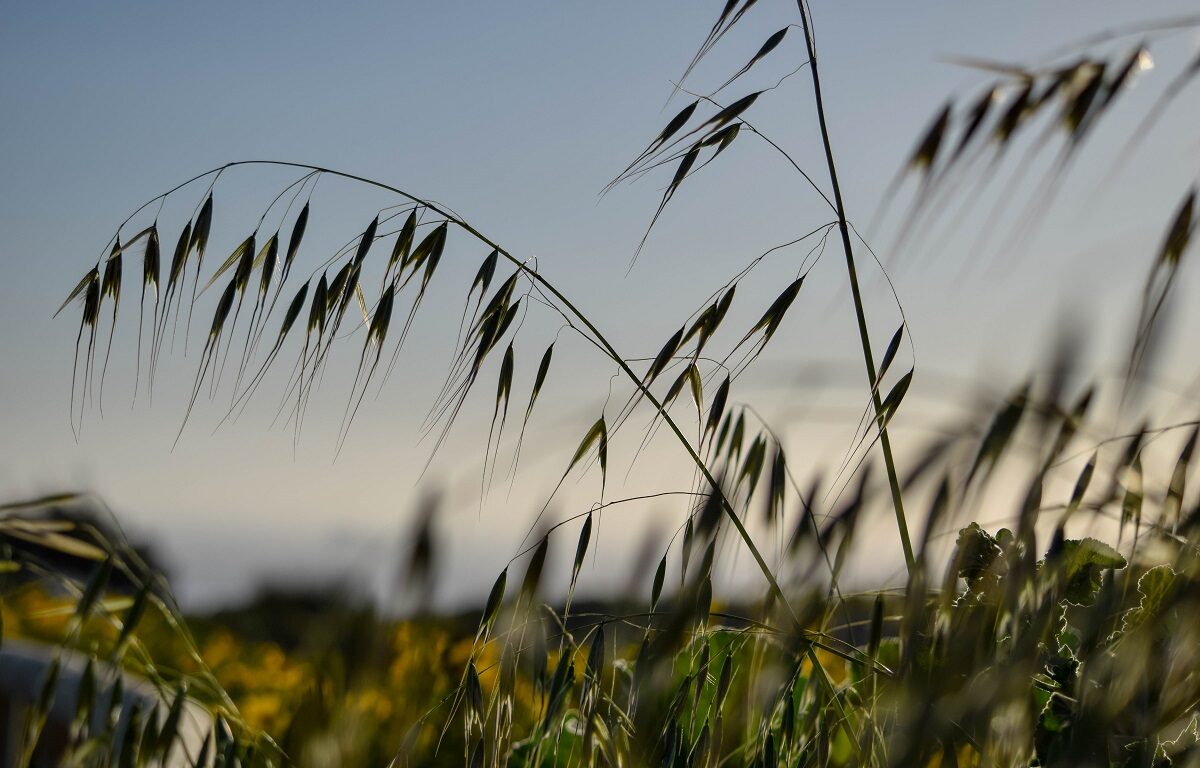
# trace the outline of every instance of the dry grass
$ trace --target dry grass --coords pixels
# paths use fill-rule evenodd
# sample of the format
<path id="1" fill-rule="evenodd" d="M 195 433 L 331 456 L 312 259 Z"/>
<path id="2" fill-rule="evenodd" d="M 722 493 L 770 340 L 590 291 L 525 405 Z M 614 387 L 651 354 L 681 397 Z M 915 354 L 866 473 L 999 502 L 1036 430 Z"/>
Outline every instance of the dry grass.
<path id="1" fill-rule="evenodd" d="M 85 650 L 202 697 L 220 716 L 209 758 L 249 765 L 378 759 L 382 749 L 398 765 L 462 761 L 469 765 L 1129 765 L 1198 764 L 1200 513 L 1186 486 L 1197 433 L 1194 421 L 1099 437 L 1092 387 L 1064 392 L 1061 378 L 1017 390 L 987 422 L 954 432 L 901 468 L 890 446 L 888 426 L 901 413 L 917 366 L 903 351 L 910 329 L 896 329 L 882 357 L 876 356 L 857 276 L 862 253 L 875 255 L 846 214 L 826 120 L 819 66 L 807 6 L 798 3 L 795 24 L 775 32 L 718 90 L 694 96 L 610 185 L 673 168 L 638 253 L 682 186 L 741 141 L 763 141 L 816 190 L 830 212 L 830 223 L 754 259 L 683 321 L 652 359 L 630 360 L 532 263 L 521 260 L 446 207 L 382 182 L 301 163 L 241 161 L 204 173 L 154 198 L 127 219 L 63 305 L 82 302 L 71 413 L 76 426 L 103 380 L 118 314 L 124 255 L 142 251 L 137 364 L 150 393 L 169 324 L 173 337 L 188 294 L 185 340 L 197 301 L 215 301 L 180 434 L 201 395 L 229 391 L 228 419 L 246 407 L 281 356 L 295 355 L 277 416 L 298 432 L 335 346 L 361 345 L 337 443 L 340 451 L 368 389 L 391 373 L 442 260 L 485 254 L 464 299 L 453 362 L 426 421 L 435 454 L 482 379 L 497 375 L 482 486 L 489 487 L 509 417 L 525 315 L 543 312 L 569 331 L 541 354 L 521 420 L 518 452 L 542 388 L 553 387 L 553 347 L 581 343 L 625 379 L 626 393 L 585 425 L 560 479 L 598 467 L 602 489 L 593 510 L 545 528 L 498 578 L 446 691 L 431 687 L 410 721 L 381 726 L 370 748 L 319 750 L 344 723 L 297 712 L 284 749 L 246 722 L 197 652 L 165 587 L 113 541 L 89 541 L 78 528 L 49 528 L 10 508 L 0 527 L 12 571 L 52 580 L 75 601 L 60 647 L 75 649 L 93 621 L 110 623 L 116 639 Z M 1200 24 L 1184 18 L 1082 42 L 1042 63 L 991 68 L 997 78 L 977 95 L 939 111 L 888 195 L 913 180 L 898 250 L 919 243 L 945 211 L 969 209 L 1007 156 L 1021 169 L 1057 144 L 1050 168 L 1026 203 L 1032 231 L 1097 124 L 1115 111 L 1159 39 Z M 813 264 L 807 256 L 749 330 L 726 327 L 737 285 L 771 253 L 798 244 L 818 260 L 835 231 L 845 260 L 867 376 L 857 443 L 832 482 L 801 485 L 773 429 L 731 395 L 740 376 L 780 332 Z M 647 606 L 589 612 L 572 609 L 576 582 L 603 508 L 631 500 L 606 497 L 616 438 L 638 426 L 666 429 L 695 467 L 693 485 L 661 490 L 687 498 L 687 509 L 654 578 Z M 369 224 L 303 279 L 298 279 L 315 180 L 332 176 L 394 194 L 397 204 L 363 216 Z M 300 176 L 271 199 L 258 224 L 200 285 L 224 173 L 266 165 L 295 169 Z M 1120 400 L 1137 380 L 1197 222 L 1194 191 L 1187 191 L 1149 265 Z M 750 121 L 755 105 L 803 70 L 809 74 L 826 163 L 822 182 Z M 844 566 L 870 509 L 894 513 L 908 577 L 904 590 L 852 595 L 841 590 Z M 713 568 L 737 552 L 748 553 L 762 574 L 765 598 L 730 607 L 713 603 Z M 139 651 L 138 621 L 151 608 L 180 635 L 195 668 L 172 676 Z M 122 237 L 169 197 L 196 193 L 194 217 L 182 224 L 160 298 L 159 220 Z M 980 499 L 994 492 L 1004 460 L 1020 499 L 1009 527 L 992 531 L 969 521 Z M 718 92 L 740 85 L 766 59 L 783 56 L 798 35 L 804 54 L 783 81 L 724 103 Z M 1168 488 L 1145 488 L 1146 444 L 1186 430 Z M 545 603 L 542 572 L 552 545 L 575 551 L 565 605 Z M 683 77 L 751 11 L 755 0 L 728 0 Z M 86 747 L 107 735 L 81 728 L 74 743 L 86 764 L 135 763 L 133 747 Z M 1200 70 L 1196 61 L 1172 76 L 1145 121 L 1155 122 Z M 1068 539 L 1066 523 L 1086 517 L 1112 521 L 1117 540 Z M 424 586 L 435 554 L 426 526 L 416 538 L 408 578 Z M 140 585 L 131 602 L 106 602 L 106 579 L 119 569 Z M 82 576 L 46 564 L 45 551 L 63 550 L 97 565 Z M 784 541 L 783 557 L 770 564 L 754 534 L 759 518 L 770 539 Z M 162 750 L 156 718 L 146 717 L 143 762 Z M 957 216 L 954 226 L 990 232 L 995 216 Z M 1049 490 L 1068 471 L 1080 471 L 1069 496 L 1051 499 Z M 911 531 L 906 509 L 930 498 L 921 532 Z M 950 559 L 937 555 L 938 538 L 958 532 Z M 44 715 L 34 708 L 25 738 L 35 744 Z M 871 483 L 873 455 L 882 459 L 886 488 Z M 269 324 L 281 295 L 289 296 L 275 332 Z M 151 329 L 142 355 L 143 315 Z M 698 421 L 695 436 L 678 413 Z"/>

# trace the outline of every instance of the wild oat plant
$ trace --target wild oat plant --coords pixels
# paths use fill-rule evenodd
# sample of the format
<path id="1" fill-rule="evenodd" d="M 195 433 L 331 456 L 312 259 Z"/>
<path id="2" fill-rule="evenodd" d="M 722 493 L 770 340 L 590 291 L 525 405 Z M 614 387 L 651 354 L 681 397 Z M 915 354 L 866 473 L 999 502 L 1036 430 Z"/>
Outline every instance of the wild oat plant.
<path id="1" fill-rule="evenodd" d="M 339 451 L 369 389 L 387 379 L 443 262 L 483 256 L 465 294 L 453 362 L 426 421 L 435 454 L 479 384 L 492 412 L 487 448 L 494 468 L 503 430 L 524 429 L 553 373 L 555 346 L 577 343 L 622 378 L 602 412 L 581 425 L 561 477 L 598 472 L 601 492 L 591 510 L 541 530 L 495 582 L 452 684 L 414 703 L 422 713 L 377 735 L 391 764 L 756 766 L 1062 765 L 1119 766 L 1200 765 L 1200 513 L 1185 487 L 1197 437 L 1196 420 L 1106 433 L 1094 414 L 1101 391 L 1061 376 L 1030 380 L 981 423 L 962 426 L 898 463 L 888 436 L 916 373 L 904 324 L 877 355 L 857 271 L 884 267 L 847 215 L 826 116 L 813 22 L 805 4 L 712 92 L 692 91 L 692 71 L 756 7 L 756 0 L 728 0 L 678 82 L 687 103 L 608 186 L 661 173 L 668 180 L 638 252 L 680 188 L 736 144 L 761 141 L 814 191 L 829 223 L 748 260 L 644 360 L 625 354 L 541 271 L 444 206 L 389 184 L 328 168 L 278 161 L 233 162 L 190 179 L 143 205 L 128 218 L 62 305 L 80 305 L 70 422 L 77 429 L 101 394 L 126 281 L 122 263 L 139 256 L 136 387 L 152 388 L 159 358 L 203 322 L 181 435 L 198 400 L 226 392 L 228 419 L 258 396 L 269 369 L 290 367 L 276 416 L 298 433 L 336 347 L 349 347 L 354 373 L 336 446 Z M 59 651 L 92 659 L 60 755 L 70 765 L 154 764 L 169 754 L 185 696 L 211 713 L 210 732 L 184 759 L 194 765 L 323 764 L 299 733 L 286 749 L 245 722 L 195 650 L 166 585 L 122 544 L 14 507 L 2 519 L 6 571 L 47 580 L 74 602 Z M 1175 19 L 1088 38 L 1028 67 L 986 65 L 995 79 L 975 97 L 948 103 L 930 123 L 885 201 L 910 188 L 895 250 L 921 242 L 949 209 L 968 210 L 1007 164 L 1018 178 L 1042 154 L 1053 158 L 1025 204 L 1035 227 L 1098 123 L 1115 110 L 1162 40 L 1200 27 L 1200 19 Z M 867 377 L 856 446 L 832 482 L 799 479 L 772 427 L 733 397 L 738 379 L 783 329 L 810 270 L 832 239 L 844 257 Z M 606 507 L 632 500 L 604 496 L 620 433 L 663 429 L 695 467 L 692 480 L 660 490 L 684 500 L 675 534 L 657 564 L 644 605 L 572 610 L 576 585 Z M 1119 399 L 1126 410 L 1197 221 L 1194 189 L 1165 220 L 1161 249 L 1147 257 L 1148 274 Z M 366 227 L 312 268 L 304 266 L 316 181 L 329 177 L 393 195 L 394 205 L 362 215 Z M 231 254 L 210 254 L 223 178 L 267 165 L 296 171 Z M 894 516 L 907 577 L 903 588 L 848 594 L 842 569 L 870 510 L 881 506 Z M 756 105 L 802 80 L 814 106 L 824 168 L 805 169 L 752 119 Z M 726 327 L 739 282 L 762 264 L 811 247 L 779 294 L 747 329 Z M 117 696 L 100 701 L 100 671 L 123 665 L 141 672 L 162 691 L 162 706 L 120 716 Z M 151 612 L 177 632 L 193 663 L 172 670 L 146 655 L 135 627 Z M 760 599 L 713 597 L 713 570 L 738 555 L 752 559 L 765 588 Z M 1182 439 L 1167 488 L 1143 487 L 1143 449 L 1153 440 Z M 1130 140 L 1129 152 L 1200 72 L 1200 58 L 1171 76 Z M 28 714 L 20 755 L 29 762 L 56 696 L 56 665 Z M 548 602 L 541 576 L 552 545 L 575 552 L 564 601 Z M 968 522 L 983 500 L 998 493 L 1018 499 L 1007 528 Z M 548 348 L 523 344 L 524 318 L 540 312 L 565 329 Z M 426 532 L 414 536 L 410 583 L 426 586 L 433 551 Z M 784 78 L 728 98 L 772 61 L 792 56 Z M 509 419 L 519 359 L 537 361 L 525 401 Z M 1112 541 L 1067 537 L 1082 521 L 1107 521 Z M 164 202 L 183 197 L 195 208 L 186 222 L 159 221 Z M 987 216 L 958 216 L 953 227 L 986 229 Z M 325 753 L 327 763 L 367 761 L 366 753 Z M 108 630 L 85 644 L 79 630 L 98 621 Z M 91 566 L 66 568 L 54 551 Z M 109 583 L 119 573 L 130 586 L 122 593 Z M 935 545 L 957 535 L 949 557 Z M 783 541 L 777 557 L 759 541 Z M 920 531 L 908 523 L 920 503 Z"/>

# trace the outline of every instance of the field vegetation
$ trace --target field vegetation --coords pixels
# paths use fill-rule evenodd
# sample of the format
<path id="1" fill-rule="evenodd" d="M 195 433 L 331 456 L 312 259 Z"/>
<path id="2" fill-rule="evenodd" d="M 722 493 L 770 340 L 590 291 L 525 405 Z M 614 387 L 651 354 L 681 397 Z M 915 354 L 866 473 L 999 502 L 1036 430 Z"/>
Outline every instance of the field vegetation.
<path id="1" fill-rule="evenodd" d="M 644 258 L 679 189 L 700 183 L 707 164 L 735 162 L 741 144 L 762 143 L 812 191 L 828 222 L 762 254 L 738 254 L 729 278 L 640 358 L 617 349 L 601 329 L 621 318 L 586 315 L 549 275 L 442 204 L 383 181 L 297 162 L 239 160 L 201 174 L 148 201 L 123 222 L 59 309 L 78 313 L 71 424 L 79 427 L 102 394 L 118 318 L 135 315 L 138 385 L 150 393 L 160 358 L 190 343 L 196 366 L 179 432 L 193 428 L 195 403 L 214 398 L 231 418 L 260 400 L 297 434 L 330 365 L 354 371 L 335 448 L 340 451 L 368 394 L 385 383 L 444 263 L 472 259 L 451 365 L 425 425 L 435 455 L 474 397 L 486 403 L 484 494 L 500 466 L 518 470 L 520 447 L 565 346 L 591 353 L 598 380 L 616 375 L 603 411 L 570 428 L 557 486 L 587 476 L 596 488 L 593 506 L 534 526 L 477 611 L 446 617 L 423 605 L 438 556 L 435 507 L 420 509 L 400 571 L 411 610 L 399 617 L 341 592 L 263 593 L 242 609 L 185 617 L 160 569 L 94 512 L 98 502 L 73 495 L 10 504 L 0 518 L 3 640 L 28 639 L 90 660 L 71 724 L 53 759 L 72 765 L 138 765 L 176 758 L 195 765 L 1028 766 L 1200 766 L 1200 507 L 1189 483 L 1200 420 L 1141 421 L 1139 392 L 1199 218 L 1195 189 L 1179 189 L 1177 207 L 1137 226 L 1162 232 L 1157 251 L 1140 255 L 1147 274 L 1120 381 L 1102 380 L 1075 366 L 1068 350 L 978 420 L 941 431 L 919 451 L 896 452 L 889 435 L 918 371 L 908 326 L 877 328 L 859 277 L 886 262 L 846 213 L 810 12 L 800 1 L 791 22 L 745 53 L 745 65 L 702 90 L 690 77 L 711 50 L 755 13 L 756 0 L 727 0 L 678 81 L 674 113 L 608 188 L 647 176 L 664 186 L 633 259 Z M 935 111 L 885 200 L 902 218 L 895 250 L 920 242 L 947 211 L 967 211 L 954 226 L 985 231 L 993 222 L 969 202 L 1014 166 L 1030 188 L 1017 248 L 1040 226 L 1065 176 L 1078 164 L 1126 161 L 1088 155 L 1088 139 L 1148 72 L 1159 41 L 1200 27 L 1200 19 L 1175 19 L 1087 38 L 1029 66 L 989 65 L 984 87 Z M 827 446 L 836 473 L 826 478 L 791 461 L 774 428 L 737 395 L 739 379 L 768 346 L 787 343 L 789 310 L 805 299 L 810 270 L 821 257 L 844 261 L 863 364 L 862 410 L 854 447 Z M 676 529 L 651 561 L 641 594 L 601 601 L 577 599 L 578 581 L 611 507 L 639 500 L 613 494 L 618 466 L 639 462 L 651 437 L 664 439 L 691 464 L 682 484 L 667 476 L 658 495 L 680 505 Z M 304 245 L 318 179 L 370 186 L 395 200 L 368 212 L 338 253 L 309 255 Z M 292 183 L 270 193 L 258 224 L 227 254 L 209 248 L 221 223 L 221 180 L 267 168 L 295 171 Z M 863 590 L 844 568 L 883 509 L 905 572 L 903 586 Z M 1200 73 L 1199 59 L 1174 72 L 1154 71 L 1154 107 L 1131 118 L 1130 154 Z M 59 682 L 57 654 L 20 728 L 22 765 L 37 762 Z M 754 108 L 802 82 L 815 110 L 815 126 L 759 126 Z M 740 281 L 767 264 L 785 277 L 748 325 L 732 327 Z M 121 669 L 153 684 L 163 706 L 131 712 L 100 696 Z M 213 714 L 201 749 L 188 753 L 175 737 L 185 696 Z M 754 564 L 756 588 L 723 591 L 720 569 L 738 557 Z M 824 165 L 805 169 L 784 148 L 789 132 L 818 142 Z M 534 316 L 560 326 L 554 342 L 525 341 Z M 545 583 L 553 549 L 572 564 L 564 584 Z M 783 79 L 749 86 L 766 61 L 788 60 Z M 168 199 L 193 211 L 180 222 L 159 218 Z M 516 435 L 517 454 L 501 456 L 501 435 Z M 1007 521 L 973 520 L 1001 504 Z"/>

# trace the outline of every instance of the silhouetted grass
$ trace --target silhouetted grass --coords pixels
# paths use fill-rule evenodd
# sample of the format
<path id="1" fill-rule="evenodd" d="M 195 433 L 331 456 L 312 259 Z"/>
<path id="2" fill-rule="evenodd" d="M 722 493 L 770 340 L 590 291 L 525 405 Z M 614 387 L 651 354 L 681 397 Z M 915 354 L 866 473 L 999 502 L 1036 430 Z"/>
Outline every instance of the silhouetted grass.
<path id="1" fill-rule="evenodd" d="M 397 187 L 333 169 L 278 161 L 234 162 L 197 176 L 150 201 L 126 220 L 63 305 L 82 301 L 70 419 L 76 428 L 103 379 L 117 321 L 124 255 L 142 251 L 137 364 L 149 393 L 168 330 L 204 300 L 213 306 L 180 435 L 201 395 L 229 390 L 228 419 L 248 406 L 270 368 L 294 358 L 277 416 L 298 433 L 336 343 L 358 359 L 336 444 L 340 451 L 368 389 L 387 378 L 444 259 L 482 258 L 463 300 L 452 365 L 425 423 L 436 453 L 480 382 L 492 404 L 481 487 L 490 487 L 504 429 L 519 429 L 518 450 L 542 390 L 554 387 L 554 346 L 580 342 L 623 376 L 625 389 L 572 438 L 558 486 L 575 473 L 599 470 L 601 494 L 591 510 L 541 529 L 512 560 L 465 631 L 429 620 L 396 624 L 364 608 L 321 620 L 334 631 L 312 655 L 311 687 L 290 701 L 273 740 L 247 719 L 200 654 L 165 586 L 122 542 L 72 523 L 51 523 L 14 506 L 0 522 L 7 570 L 67 598 L 69 621 L 52 637 L 57 646 L 132 668 L 166 692 L 185 690 L 217 717 L 199 764 L 463 763 L 467 765 L 1199 765 L 1200 622 L 1196 622 L 1200 511 L 1187 487 L 1198 422 L 1148 426 L 1115 436 L 1098 427 L 1099 384 L 1069 387 L 1066 374 L 1024 384 L 984 420 L 939 438 L 918 455 L 897 458 L 888 438 L 917 370 L 904 324 L 877 356 L 858 276 L 864 254 L 878 260 L 845 211 L 808 7 L 798 2 L 795 23 L 772 34 L 718 90 L 704 95 L 679 82 L 690 100 L 610 184 L 672 170 L 634 259 L 682 186 L 737 143 L 762 140 L 819 193 L 830 222 L 786 244 L 813 247 L 818 260 L 835 231 L 847 270 L 866 373 L 864 408 L 853 448 L 830 482 L 800 477 L 770 425 L 732 396 L 739 377 L 782 330 L 814 263 L 805 258 L 748 330 L 726 327 L 738 283 L 775 250 L 759 255 L 678 325 L 650 359 L 621 354 L 590 318 L 545 275 L 444 206 Z M 1097 124 L 1115 110 L 1159 39 L 1200 22 L 1180 19 L 1110 34 L 1028 67 L 970 62 L 996 72 L 982 93 L 939 110 L 886 197 L 915 184 L 895 250 L 913 246 L 949 210 L 970 210 L 1006 156 L 1017 155 L 1018 179 L 1038 154 L 1058 144 L 1049 171 L 1035 184 L 1018 238 L 1029 237 Z M 576 583 L 606 507 L 632 500 L 607 495 L 616 439 L 641 423 L 649 434 L 663 426 L 696 469 L 691 486 L 660 489 L 686 499 L 686 509 L 640 605 L 575 606 Z M 1166 230 L 1159 251 L 1147 257 L 1148 276 L 1118 399 L 1137 381 L 1197 222 L 1193 189 L 1175 211 L 1146 225 Z M 261 166 L 292 168 L 300 175 L 271 200 L 253 231 L 205 278 L 202 265 L 219 212 L 218 182 L 228 171 Z M 300 281 L 314 184 L 329 176 L 387 191 L 398 203 L 362 216 L 364 227 Z M 749 119 L 756 104 L 806 69 L 826 167 L 811 175 Z M 907 573 L 904 589 L 847 595 L 844 568 L 872 509 L 891 508 Z M 143 712 L 129 744 L 112 743 L 110 729 L 79 726 L 68 745 L 81 764 L 145 763 L 164 753 L 172 696 L 165 692 L 162 718 Z M 124 235 L 168 198 L 194 195 L 194 216 L 182 224 L 160 297 L 160 222 Z M 712 593 L 715 567 L 746 552 L 762 575 L 764 597 L 726 605 Z M 405 578 L 417 594 L 427 593 L 436 554 L 431 506 L 420 517 Z M 1146 445 L 1161 437 L 1182 438 L 1167 488 L 1146 488 Z M 740 85 L 765 59 L 801 55 L 777 84 L 726 101 L 718 92 Z M 752 10 L 755 0 L 728 0 L 683 77 Z M 570 334 L 524 355 L 523 318 L 532 311 L 556 318 Z M 370 683 L 408 658 L 426 658 L 437 642 L 462 652 L 448 676 L 445 655 L 385 687 Z M 138 627 L 150 615 L 168 629 L 162 652 L 189 665 L 168 669 L 145 652 Z M 551 546 L 574 553 L 566 589 L 546 589 L 542 576 Z M 27 719 L 25 755 L 37 744 L 57 679 L 51 674 Z M 1199 59 L 1171 77 L 1145 121 L 1155 122 L 1200 69 Z M 982 500 L 1017 498 L 1007 528 L 970 521 Z M 345 703 L 366 689 L 391 703 L 387 717 L 353 717 Z M 1068 537 L 1084 520 L 1106 522 L 1114 541 Z M 538 360 L 528 396 L 515 390 L 515 373 L 526 360 Z M 957 217 L 953 227 L 992 232 L 994 214 Z M 137 588 L 119 599 L 110 578 L 118 573 Z M 509 416 L 513 397 L 525 397 L 518 428 Z M 411 648 L 387 643 L 405 632 Z M 939 542 L 957 536 L 948 558 Z M 151 328 L 142 355 L 143 315 Z M 783 542 L 775 554 L 759 540 Z M 62 553 L 87 567 L 66 567 Z"/>

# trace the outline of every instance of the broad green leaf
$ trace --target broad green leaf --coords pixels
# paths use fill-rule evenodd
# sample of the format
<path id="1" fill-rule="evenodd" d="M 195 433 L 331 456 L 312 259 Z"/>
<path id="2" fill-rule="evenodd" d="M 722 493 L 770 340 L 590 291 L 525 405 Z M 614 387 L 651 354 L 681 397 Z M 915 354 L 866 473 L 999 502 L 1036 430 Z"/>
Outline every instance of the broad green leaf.
<path id="1" fill-rule="evenodd" d="M 1162 609 L 1170 600 L 1179 583 L 1179 577 L 1169 565 L 1160 565 L 1149 569 L 1138 579 L 1139 605 L 1126 613 L 1123 623 L 1124 630 L 1129 631 L 1157 618 L 1161 619 Z"/>
<path id="2" fill-rule="evenodd" d="M 1064 598 L 1077 605 L 1091 605 L 1100 586 L 1103 570 L 1120 569 L 1126 567 L 1126 560 L 1118 552 L 1108 545 L 1095 539 L 1087 538 L 1080 540 L 1069 540 L 1064 542 L 1063 576 L 1064 580 Z"/>
<path id="3" fill-rule="evenodd" d="M 1001 549 L 996 539 L 986 532 L 976 523 L 972 523 L 966 527 L 961 529 L 956 544 L 956 558 L 955 563 L 959 576 L 965 579 L 971 588 L 975 589 L 985 575 L 992 570 L 993 565 L 1001 554 Z"/>

